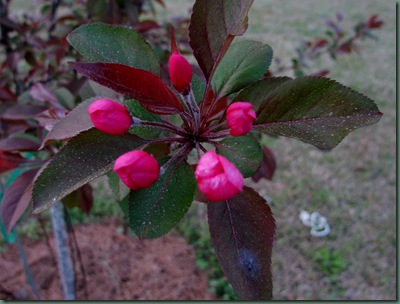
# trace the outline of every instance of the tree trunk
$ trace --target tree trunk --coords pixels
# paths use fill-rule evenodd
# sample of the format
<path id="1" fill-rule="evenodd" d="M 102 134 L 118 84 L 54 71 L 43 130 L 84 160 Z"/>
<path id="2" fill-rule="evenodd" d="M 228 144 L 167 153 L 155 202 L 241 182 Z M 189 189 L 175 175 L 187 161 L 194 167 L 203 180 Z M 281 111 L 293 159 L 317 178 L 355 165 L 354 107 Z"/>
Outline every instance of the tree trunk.
<path id="1" fill-rule="evenodd" d="M 57 249 L 57 256 L 59 272 L 65 300 L 76 300 L 75 287 L 75 275 L 68 241 L 68 237 L 65 223 L 63 206 L 61 200 L 51 207 L 50 211 L 51 217 L 52 227 Z"/>

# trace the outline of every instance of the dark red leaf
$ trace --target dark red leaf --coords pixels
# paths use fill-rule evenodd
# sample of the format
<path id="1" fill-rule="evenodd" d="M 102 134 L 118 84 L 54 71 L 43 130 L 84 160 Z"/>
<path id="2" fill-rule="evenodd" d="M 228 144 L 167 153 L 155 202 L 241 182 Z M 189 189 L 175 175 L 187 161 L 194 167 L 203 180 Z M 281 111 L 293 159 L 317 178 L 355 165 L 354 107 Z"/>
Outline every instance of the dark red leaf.
<path id="1" fill-rule="evenodd" d="M 351 53 L 354 48 L 355 47 L 353 43 L 349 42 L 348 42 L 341 44 L 338 48 L 338 53 Z"/>
<path id="2" fill-rule="evenodd" d="M 1 217 L 3 221 L 5 228 L 9 232 L 23 214 L 28 207 L 31 199 L 32 195 L 33 180 L 38 170 L 31 170 L 22 174 L 15 180 L 13 184 L 4 191 L 4 195 L 1 204 Z"/>
<path id="3" fill-rule="evenodd" d="M 77 207 L 81 209 L 85 214 L 89 213 L 93 205 L 93 190 L 90 184 L 85 184 L 80 188 L 71 193 L 64 198 L 63 201 L 67 206 L 67 207 L 72 208 Z"/>
<path id="4" fill-rule="evenodd" d="M 153 113 L 163 115 L 168 115 L 181 113 L 184 109 L 178 98 L 172 90 L 165 84 L 161 78 L 150 72 L 115 63 L 82 63 L 74 62 L 69 64 L 80 73 L 92 80 L 117 92 L 138 100 L 144 108 Z"/>
<path id="5" fill-rule="evenodd" d="M 28 138 L 20 137 L 17 136 L 13 137 L 8 137 L 1 140 L 0 141 L 0 150 L 5 151 L 34 151 L 38 149 L 40 145 L 39 145 L 37 141 L 34 141 Z"/>
<path id="6" fill-rule="evenodd" d="M 275 231 L 275 222 L 270 208 L 265 200 L 251 188 L 245 186 L 243 191 L 231 199 L 223 202 L 208 202 L 208 220 L 211 237 L 216 253 L 219 262 L 226 276 L 233 287 L 239 300 L 268 300 L 272 299 L 272 279 L 271 262 L 272 248 Z"/>
<path id="7" fill-rule="evenodd" d="M 18 166 L 27 161 L 20 154 L 7 152 L 5 151 L 0 151 L 0 173 L 2 173 L 18 167 Z"/>
<path id="8" fill-rule="evenodd" d="M 316 40 L 314 44 L 315 47 L 320 48 L 327 45 L 328 43 L 329 42 L 325 39 L 319 39 L 321 40 Z"/>
<path id="9" fill-rule="evenodd" d="M 35 125 L 28 120 L 8 120 L 0 119 L 0 124 L 2 131 L 1 137 L 3 138 L 15 133 L 20 132 L 22 133 L 30 129 Z"/>
<path id="10" fill-rule="evenodd" d="M 39 125 L 49 131 L 53 128 L 55 124 L 59 122 L 61 119 L 65 117 L 68 112 L 69 111 L 64 109 L 58 108 L 51 108 L 47 110 L 36 115 L 35 118 L 39 123 Z"/>
<path id="11" fill-rule="evenodd" d="M 248 27 L 248 19 L 247 14 L 254 0 L 199 0 L 194 3 L 189 30 L 190 43 L 193 53 L 199 64 L 199 65 L 207 79 L 211 77 L 213 71 L 226 52 L 229 46 L 232 42 L 235 36 L 242 35 Z"/>
<path id="12" fill-rule="evenodd" d="M 156 22 L 152 20 L 145 20 L 135 25 L 134 28 L 137 31 L 141 33 L 144 33 L 152 30 L 159 29 L 162 27 Z"/>
<path id="13" fill-rule="evenodd" d="M 54 94 L 53 94 L 45 87 L 40 83 L 39 82 L 34 84 L 31 88 L 29 92 L 31 96 L 35 99 L 44 103 L 49 103 L 54 106 L 59 107 L 60 107 L 60 104 L 59 104 L 57 99 Z"/>
<path id="14" fill-rule="evenodd" d="M 252 180 L 257 183 L 260 179 L 264 178 L 268 180 L 272 180 L 273 175 L 276 169 L 276 160 L 272 150 L 265 146 L 262 147 L 263 153 L 263 159 L 260 167 L 256 174 L 252 176 Z"/>
<path id="15" fill-rule="evenodd" d="M 47 107 L 35 105 L 26 105 L 18 104 L 8 109 L 3 113 L 2 118 L 12 120 L 22 120 L 32 118 L 37 114 L 46 110 L 48 108 Z"/>
<path id="16" fill-rule="evenodd" d="M 378 19 L 378 15 L 374 15 L 370 17 L 368 21 L 368 25 L 370 29 L 373 29 L 382 27 L 384 24 L 384 22 L 383 21 Z"/>
<path id="17" fill-rule="evenodd" d="M 310 76 L 317 77 L 323 77 L 329 74 L 331 72 L 328 70 L 322 70 L 316 73 L 311 74 Z"/>
<path id="18" fill-rule="evenodd" d="M 0 87 L 0 101 L 15 101 L 17 98 L 17 96 L 12 92 L 10 88 L 6 87 Z"/>
<path id="19" fill-rule="evenodd" d="M 8 67 L 11 71 L 15 71 L 15 70 L 17 66 L 19 61 L 20 61 L 21 55 L 17 52 L 14 52 L 7 54 L 6 62 Z"/>

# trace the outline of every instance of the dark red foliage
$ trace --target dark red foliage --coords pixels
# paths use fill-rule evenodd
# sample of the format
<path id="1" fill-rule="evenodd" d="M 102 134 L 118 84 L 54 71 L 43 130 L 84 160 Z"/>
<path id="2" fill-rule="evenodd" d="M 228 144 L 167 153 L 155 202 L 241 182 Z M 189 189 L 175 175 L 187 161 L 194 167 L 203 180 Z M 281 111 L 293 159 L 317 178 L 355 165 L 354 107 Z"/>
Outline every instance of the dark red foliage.
<path id="1" fill-rule="evenodd" d="M 144 108 L 151 112 L 164 115 L 169 114 L 176 114 L 181 112 L 185 109 L 175 94 L 165 83 L 161 78 L 150 72 L 115 63 L 85 63 L 71 62 L 70 66 L 90 79 L 110 88 L 117 92 L 138 100 Z"/>
<path id="2" fill-rule="evenodd" d="M 385 23 L 381 20 L 377 18 L 379 18 L 378 15 L 372 15 L 368 20 L 368 25 L 370 29 L 374 29 L 381 28 L 384 24 Z"/>
<path id="3" fill-rule="evenodd" d="M 2 173 L 16 168 L 21 164 L 27 161 L 23 158 L 19 153 L 13 153 L 5 151 L 0 151 L 0 173 Z"/>
<path id="4" fill-rule="evenodd" d="M 256 173 L 256 174 L 252 176 L 252 180 L 257 183 L 260 179 L 264 178 L 268 180 L 272 180 L 272 178 L 276 169 L 276 159 L 271 149 L 270 150 L 267 146 L 263 146 L 262 148 L 263 152 L 263 160 L 259 169 Z"/>

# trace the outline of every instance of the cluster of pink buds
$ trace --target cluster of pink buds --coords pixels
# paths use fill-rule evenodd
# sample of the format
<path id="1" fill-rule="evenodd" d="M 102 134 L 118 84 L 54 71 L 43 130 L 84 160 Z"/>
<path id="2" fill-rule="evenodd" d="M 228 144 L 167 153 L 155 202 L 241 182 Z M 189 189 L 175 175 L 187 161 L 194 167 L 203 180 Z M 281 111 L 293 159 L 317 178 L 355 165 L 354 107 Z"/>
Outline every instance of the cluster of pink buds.
<path id="1" fill-rule="evenodd" d="M 229 160 L 213 151 L 207 151 L 201 146 L 205 153 L 201 158 L 197 148 L 199 160 L 195 172 L 195 176 L 199 188 L 209 201 L 223 201 L 231 198 L 243 190 L 244 179 L 242 174 Z M 98 129 L 108 134 L 119 135 L 126 133 L 133 126 L 137 124 L 147 124 L 171 130 L 181 130 L 177 133 L 189 141 L 185 145 L 190 148 L 185 150 L 185 158 L 195 145 L 191 140 L 193 140 L 193 134 L 182 128 L 168 124 L 141 121 L 133 118 L 125 106 L 115 101 L 107 99 L 100 99 L 91 104 L 88 110 L 93 125 Z M 151 154 L 141 150 L 135 150 L 122 155 L 117 159 L 113 168 L 125 185 L 133 190 L 148 188 L 156 182 L 160 175 L 165 171 Z M 171 82 L 177 92 L 181 94 L 188 107 L 193 118 L 193 124 L 196 125 L 194 135 L 201 137 L 206 141 L 210 131 L 199 132 L 200 120 L 200 112 L 194 100 L 189 94 L 191 94 L 192 69 L 188 61 L 177 51 L 173 51 L 169 61 L 169 70 Z M 251 131 L 256 114 L 250 103 L 240 101 L 232 104 L 226 109 L 226 120 L 229 127 L 229 135 L 234 136 L 243 136 Z M 227 131 L 222 131 L 224 137 L 228 135 Z M 209 136 L 208 140 L 218 138 Z"/>

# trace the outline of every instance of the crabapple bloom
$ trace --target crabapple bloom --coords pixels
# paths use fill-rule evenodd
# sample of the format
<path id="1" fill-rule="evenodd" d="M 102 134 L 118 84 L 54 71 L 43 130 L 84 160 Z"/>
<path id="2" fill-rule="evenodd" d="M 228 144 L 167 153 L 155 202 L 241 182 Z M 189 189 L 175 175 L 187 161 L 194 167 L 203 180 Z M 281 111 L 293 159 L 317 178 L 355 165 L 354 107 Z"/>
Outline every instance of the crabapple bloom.
<path id="1" fill-rule="evenodd" d="M 147 188 L 154 184 L 158 178 L 160 174 L 160 167 L 158 163 L 154 157 L 150 154 L 144 151 L 140 150 L 135 150 L 126 153 L 120 156 L 116 161 L 113 169 L 117 174 L 126 186 L 133 190 L 137 190 Z"/>
<path id="2" fill-rule="evenodd" d="M 112 100 L 106 99 L 101 99 L 96 101 L 89 106 L 88 111 L 91 120 L 93 124 L 97 129 L 109 134 L 118 135 L 126 133 L 129 129 L 132 122 L 132 118 L 127 108 L 119 103 Z"/>
<path id="3" fill-rule="evenodd" d="M 253 105 L 247 102 L 243 102 L 239 101 L 234 103 L 229 106 L 226 112 L 226 118 L 228 125 L 231 128 L 229 133 L 233 136 L 241 136 L 246 134 L 250 132 L 253 126 L 253 122 L 256 118 L 256 113 L 253 109 Z"/>
<path id="4" fill-rule="evenodd" d="M 198 183 L 200 191 L 204 193 L 209 201 L 221 201 L 229 199 L 233 197 L 243 189 L 244 179 L 239 170 L 229 161 L 224 157 L 218 154 L 214 151 L 208 151 L 200 159 L 195 172 L 195 177 Z"/>
<path id="5" fill-rule="evenodd" d="M 175 52 L 170 56 L 169 61 L 169 72 L 171 81 L 175 89 L 181 94 L 185 92 L 188 88 L 192 80 L 192 69 L 189 63 L 186 58 L 177 52 Z"/>

